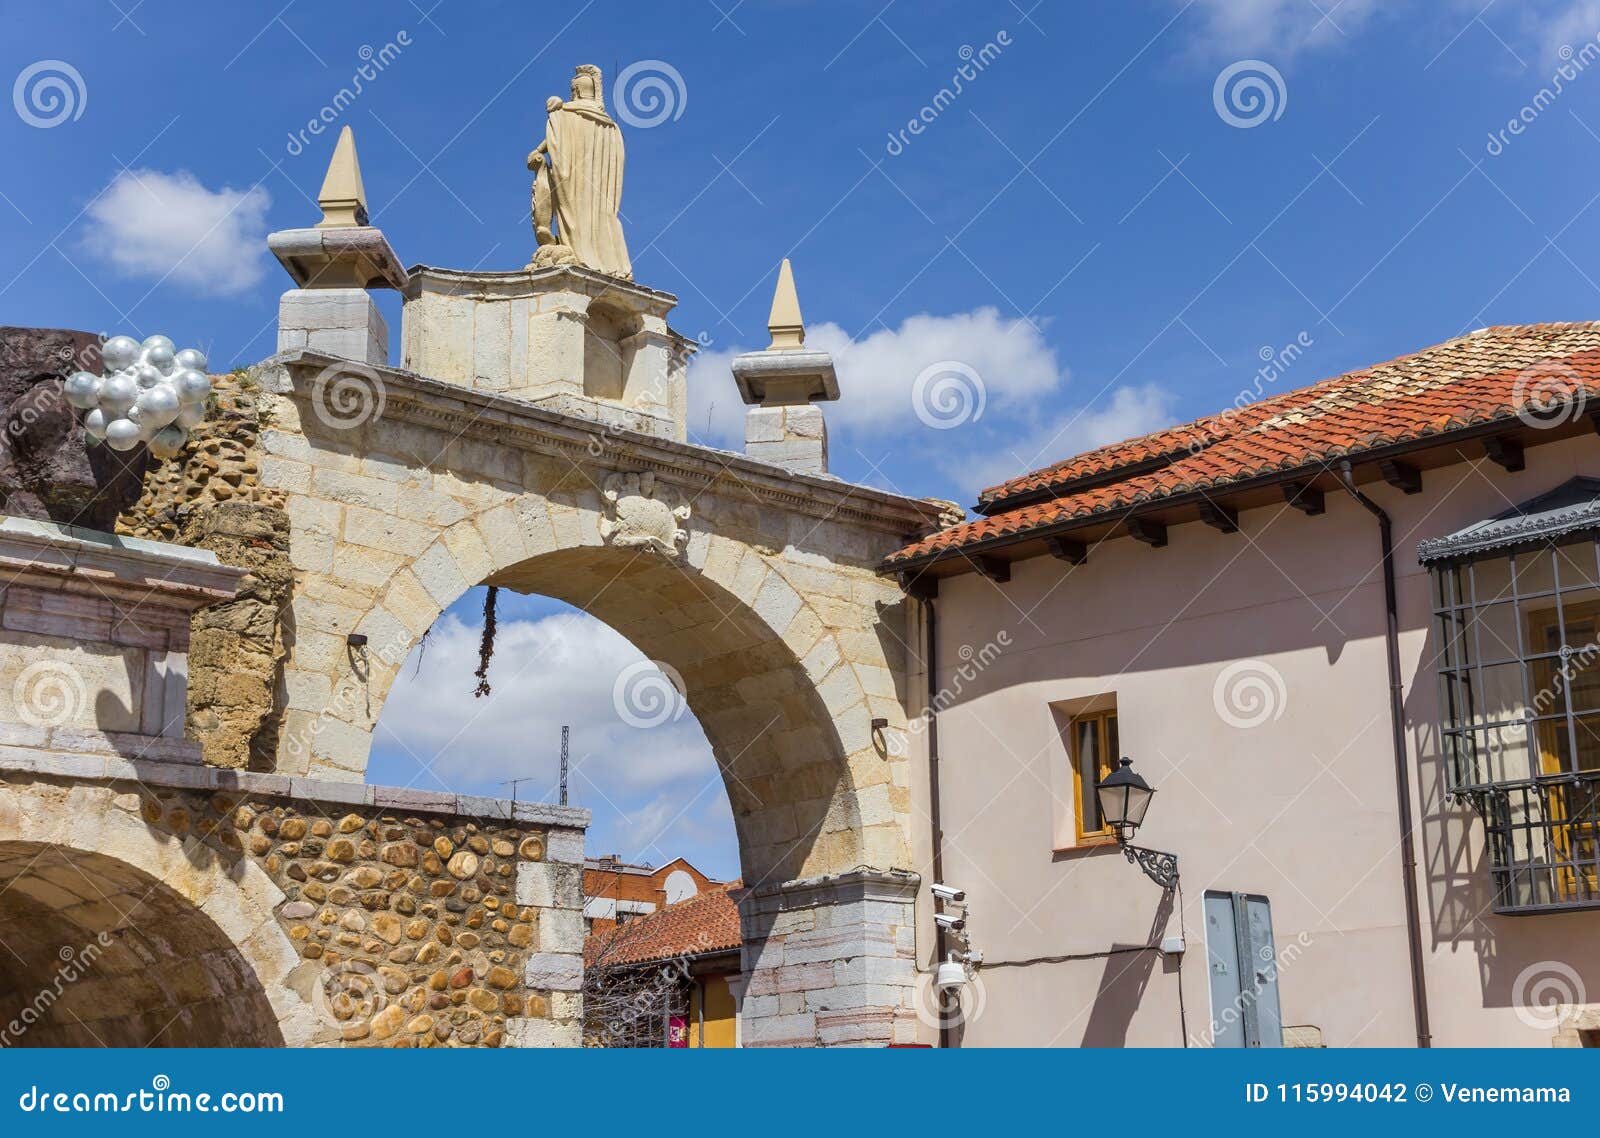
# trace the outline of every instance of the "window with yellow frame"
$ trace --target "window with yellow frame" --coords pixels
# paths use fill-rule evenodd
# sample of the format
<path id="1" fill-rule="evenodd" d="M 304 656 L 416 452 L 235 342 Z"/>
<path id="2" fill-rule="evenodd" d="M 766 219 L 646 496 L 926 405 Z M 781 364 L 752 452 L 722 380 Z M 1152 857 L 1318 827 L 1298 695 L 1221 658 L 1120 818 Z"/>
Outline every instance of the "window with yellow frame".
<path id="1" fill-rule="evenodd" d="M 1076 836 L 1080 844 L 1112 839 L 1114 835 L 1102 818 L 1095 788 L 1116 766 L 1116 757 L 1119 753 L 1117 715 L 1115 709 L 1078 714 L 1068 726 L 1069 746 L 1073 775 Z"/>

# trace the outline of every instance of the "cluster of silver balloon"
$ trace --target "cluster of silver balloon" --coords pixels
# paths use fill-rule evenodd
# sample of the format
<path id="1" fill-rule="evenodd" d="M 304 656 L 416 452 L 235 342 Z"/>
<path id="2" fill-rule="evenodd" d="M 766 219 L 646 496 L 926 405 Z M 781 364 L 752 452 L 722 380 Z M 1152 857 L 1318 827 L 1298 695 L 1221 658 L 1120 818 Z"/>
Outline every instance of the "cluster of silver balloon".
<path id="1" fill-rule="evenodd" d="M 197 349 L 176 350 L 170 337 L 152 335 L 141 343 L 121 334 L 107 340 L 101 348 L 104 376 L 81 370 L 66 380 L 65 395 L 70 405 L 87 412 L 82 422 L 86 433 L 97 442 L 102 440 L 117 451 L 128 451 L 144 442 L 157 460 L 174 457 L 186 442 L 189 430 L 202 422 L 212 385 L 206 373 L 207 357 Z"/>

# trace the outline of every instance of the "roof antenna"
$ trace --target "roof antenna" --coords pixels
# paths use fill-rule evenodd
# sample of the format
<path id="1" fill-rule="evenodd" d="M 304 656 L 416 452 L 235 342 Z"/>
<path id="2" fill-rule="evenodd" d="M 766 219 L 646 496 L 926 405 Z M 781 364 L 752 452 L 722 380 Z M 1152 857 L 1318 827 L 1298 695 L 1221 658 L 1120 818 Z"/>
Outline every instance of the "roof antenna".
<path id="1" fill-rule="evenodd" d="M 565 807 L 568 803 L 569 733 L 569 726 L 563 725 L 561 735 L 559 798 L 559 804 Z"/>

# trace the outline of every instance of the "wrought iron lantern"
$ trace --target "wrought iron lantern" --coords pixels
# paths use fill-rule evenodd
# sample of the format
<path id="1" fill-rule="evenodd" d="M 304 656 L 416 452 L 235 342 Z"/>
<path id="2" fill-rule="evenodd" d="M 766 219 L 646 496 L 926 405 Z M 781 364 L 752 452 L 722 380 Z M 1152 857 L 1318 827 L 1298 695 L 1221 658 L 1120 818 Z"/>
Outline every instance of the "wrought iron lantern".
<path id="1" fill-rule="evenodd" d="M 1130 862 L 1137 865 L 1153 881 L 1164 889 L 1174 889 L 1178 880 L 1177 855 L 1133 845 L 1128 841 L 1142 824 L 1155 790 L 1138 774 L 1132 770 L 1132 759 L 1123 756 L 1118 767 L 1095 787 L 1103 819 L 1113 829 L 1119 847 Z"/>

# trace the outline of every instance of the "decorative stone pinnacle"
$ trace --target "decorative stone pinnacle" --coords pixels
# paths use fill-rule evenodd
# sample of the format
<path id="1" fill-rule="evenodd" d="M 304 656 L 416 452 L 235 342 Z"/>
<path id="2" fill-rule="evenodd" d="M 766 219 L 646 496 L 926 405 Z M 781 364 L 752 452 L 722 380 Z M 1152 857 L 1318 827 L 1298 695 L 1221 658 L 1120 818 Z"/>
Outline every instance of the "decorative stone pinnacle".
<path id="1" fill-rule="evenodd" d="M 369 225 L 365 193 L 351 127 L 346 124 L 341 131 L 326 175 L 318 195 L 318 203 L 324 214 L 317 228 L 352 227 Z"/>
<path id="2" fill-rule="evenodd" d="M 771 341 L 768 350 L 792 350 L 804 348 L 805 332 L 790 261 L 786 258 L 782 261 L 768 322 Z"/>

